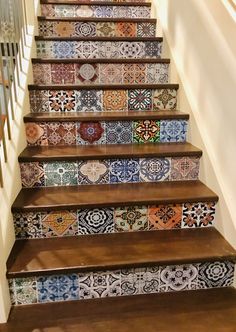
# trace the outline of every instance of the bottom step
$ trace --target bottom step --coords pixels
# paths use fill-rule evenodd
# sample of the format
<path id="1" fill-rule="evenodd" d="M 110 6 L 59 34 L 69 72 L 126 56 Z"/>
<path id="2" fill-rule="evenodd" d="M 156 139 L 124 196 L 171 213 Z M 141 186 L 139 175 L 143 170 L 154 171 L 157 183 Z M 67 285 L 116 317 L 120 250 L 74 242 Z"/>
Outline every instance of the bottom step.
<path id="1" fill-rule="evenodd" d="M 235 332 L 236 328 L 236 290 L 232 288 L 218 289 L 191 291 L 175 293 L 167 293 L 126 297 L 101 299 L 52 304 L 37 305 L 33 305 L 25 307 L 16 307 L 12 309 L 8 323 L 0 326 L 0 332 L 30 332 L 34 331 L 73 332 L 92 332 L 101 331 L 106 332 L 110 331 L 123 332 L 151 332 L 155 331 L 168 332 L 185 332 L 189 331 L 194 332 L 207 332 L 211 331 L 218 332 Z"/>

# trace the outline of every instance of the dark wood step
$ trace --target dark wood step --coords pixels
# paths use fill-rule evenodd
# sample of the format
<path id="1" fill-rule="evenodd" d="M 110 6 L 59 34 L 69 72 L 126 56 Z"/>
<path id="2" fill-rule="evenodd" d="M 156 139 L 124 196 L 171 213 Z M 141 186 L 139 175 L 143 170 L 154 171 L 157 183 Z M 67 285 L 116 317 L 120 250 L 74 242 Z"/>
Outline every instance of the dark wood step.
<path id="1" fill-rule="evenodd" d="M 114 270 L 123 268 L 142 267 L 157 265 L 170 265 L 227 260 L 232 261 L 236 259 L 236 252 L 214 227 L 204 228 L 173 230 L 164 231 L 120 233 L 115 234 L 91 235 L 76 237 L 53 238 L 20 240 L 16 241 L 7 262 L 7 278 L 20 277 L 26 277 L 57 273 L 66 273 L 108 270 Z"/>
<path id="2" fill-rule="evenodd" d="M 73 332 L 100 332 L 98 331 L 109 332 L 113 331 L 120 332 L 185 332 L 235 332 L 236 320 L 236 289 L 232 288 L 223 288 L 219 289 L 198 290 L 181 292 L 174 292 L 145 295 L 118 297 L 88 300 L 52 303 L 21 306 L 13 307 L 7 324 L 0 325 L 0 332 L 30 332 L 34 331 Z"/>
<path id="3" fill-rule="evenodd" d="M 192 156 L 199 157 L 202 155 L 202 151 L 189 143 L 169 143 L 155 144 L 149 143 L 151 144 L 126 144 L 122 145 L 118 144 L 114 144 L 101 146 L 42 146 L 26 147 L 25 149 L 18 158 L 19 162 L 24 162 L 63 161 L 86 160 L 118 158 L 143 158 L 154 157 L 158 158 L 165 157 L 177 157 Z"/>
<path id="4" fill-rule="evenodd" d="M 103 207 L 114 206 L 130 206 L 146 204 L 165 204 L 191 202 L 209 202 L 218 201 L 218 196 L 200 181 L 173 181 L 169 182 L 149 183 L 137 183 L 102 185 L 91 185 L 59 187 L 23 188 L 18 195 L 12 206 L 12 212 L 47 211 L 70 209 Z"/>
<path id="5" fill-rule="evenodd" d="M 108 1 L 93 1 L 73 0 L 69 1 L 63 0 L 41 0 L 40 3 L 43 4 L 55 4 L 57 5 L 61 4 L 70 5 L 81 5 L 98 6 L 96 5 L 103 6 L 142 6 L 151 7 L 151 2 L 139 2 L 135 1 L 131 2 L 122 1 L 118 2 Z"/>
<path id="6" fill-rule="evenodd" d="M 97 59 L 99 58 L 93 59 L 68 59 L 64 59 L 60 58 L 60 59 L 49 58 L 45 59 L 41 58 L 32 58 L 32 63 L 77 63 L 82 64 L 87 63 L 85 64 L 102 63 L 129 63 L 135 64 L 138 63 L 170 63 L 170 59 L 158 58 L 148 58 L 142 59 L 144 58 L 136 59 L 117 59 L 113 58 L 109 59 Z"/>
<path id="7" fill-rule="evenodd" d="M 139 42 L 144 41 L 142 42 L 148 41 L 153 42 L 157 41 L 162 42 L 164 38 L 160 37 L 97 37 L 99 36 L 91 37 L 49 37 L 39 36 L 35 36 L 35 40 L 37 41 L 41 40 L 48 41 L 93 41 L 106 41 L 110 42 L 115 41 L 122 41 Z"/>
<path id="8" fill-rule="evenodd" d="M 118 121 L 147 120 L 145 119 L 154 120 L 176 119 L 180 119 L 189 120 L 189 114 L 171 110 L 163 111 L 141 111 L 119 112 L 61 112 L 55 113 L 57 112 L 47 113 L 30 113 L 24 116 L 24 123 L 33 122 L 38 122 L 45 121 L 53 122 L 61 121 L 59 122 L 76 121 Z"/>
<path id="9" fill-rule="evenodd" d="M 67 21 L 72 22 L 76 21 L 89 22 L 119 22 L 124 23 L 122 22 L 141 23 L 156 23 L 157 21 L 157 19 L 149 18 L 106 18 L 98 17 L 100 18 L 92 17 L 52 17 L 38 16 L 38 20 L 41 21 Z"/>

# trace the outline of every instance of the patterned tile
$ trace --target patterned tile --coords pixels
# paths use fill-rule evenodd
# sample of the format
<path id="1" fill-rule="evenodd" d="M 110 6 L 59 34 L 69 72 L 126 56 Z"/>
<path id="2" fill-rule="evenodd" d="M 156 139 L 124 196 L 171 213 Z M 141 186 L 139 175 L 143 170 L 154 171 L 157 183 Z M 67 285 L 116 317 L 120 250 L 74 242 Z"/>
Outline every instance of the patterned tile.
<path id="1" fill-rule="evenodd" d="M 141 231 L 148 230 L 148 217 L 147 215 L 148 211 L 147 207 L 143 206 L 132 206 L 130 207 L 122 207 L 116 208 L 114 213 L 115 231 L 118 232 L 122 232 L 127 231 L 125 232 L 134 231 Z"/>
<path id="2" fill-rule="evenodd" d="M 171 180 L 196 180 L 198 179 L 199 169 L 200 158 L 198 157 L 184 157 L 180 158 L 178 157 L 174 157 L 172 158 L 171 159 L 171 172 L 170 176 Z"/>
<path id="3" fill-rule="evenodd" d="M 141 6 L 134 6 L 136 7 L 132 7 L 131 12 L 131 17 L 138 18 L 150 18 L 151 14 L 151 9 L 147 7 Z"/>
<path id="4" fill-rule="evenodd" d="M 160 291 L 163 292 L 175 291 L 192 290 L 197 288 L 198 273 L 198 269 L 197 265 L 192 265 L 188 264 L 190 265 L 181 265 L 161 267 L 160 270 Z"/>
<path id="5" fill-rule="evenodd" d="M 49 112 L 74 112 L 75 110 L 75 91 L 73 90 L 65 91 L 67 90 L 62 90 L 56 91 L 58 90 L 53 90 L 49 92 Z M 60 77 L 60 72 L 58 74 Z"/>
<path id="6" fill-rule="evenodd" d="M 132 42 L 129 41 L 125 42 L 120 42 L 119 45 L 119 57 L 122 58 L 144 58 L 145 56 L 145 43 L 141 42 Z"/>
<path id="7" fill-rule="evenodd" d="M 155 37 L 156 31 L 156 24 L 154 23 L 142 22 L 144 23 L 137 23 L 137 37 Z"/>
<path id="8" fill-rule="evenodd" d="M 81 184 L 100 184 L 109 183 L 109 165 L 108 161 L 104 160 L 87 160 L 83 161 L 79 161 L 78 164 L 78 183 Z"/>
<path id="9" fill-rule="evenodd" d="M 87 42 L 81 41 L 83 42 L 77 42 L 75 47 L 76 57 L 76 58 L 89 59 L 93 58 L 97 58 L 99 57 L 98 48 L 98 42 L 90 41 L 85 41 Z"/>
<path id="10" fill-rule="evenodd" d="M 136 25 L 135 23 L 127 22 L 120 22 L 116 24 L 116 36 L 119 37 L 135 37 L 137 33 L 136 29 Z"/>
<path id="11" fill-rule="evenodd" d="M 46 133 L 46 127 L 45 123 L 26 123 L 25 125 L 26 133 L 26 137 L 28 145 L 48 145 L 48 141 Z"/>
<path id="12" fill-rule="evenodd" d="M 79 299 L 87 299 L 107 297 L 112 297 L 120 295 L 120 271 L 107 271 L 105 272 L 92 272 L 84 274 L 79 274 L 79 283 L 80 287 L 79 292 Z"/>
<path id="13" fill-rule="evenodd" d="M 96 36 L 96 23 L 92 22 L 76 22 L 75 25 L 74 30 L 75 28 L 75 34 L 76 36 L 87 37 L 92 37 Z"/>
<path id="14" fill-rule="evenodd" d="M 113 8 L 110 6 L 92 6 L 92 9 L 95 17 L 102 18 L 109 18 L 113 17 Z"/>
<path id="15" fill-rule="evenodd" d="M 82 122 L 77 124 L 77 144 L 87 145 L 88 144 L 105 144 L 105 123 L 101 122 Z"/>
<path id="16" fill-rule="evenodd" d="M 98 83 L 98 65 L 96 64 L 77 64 L 76 67 L 76 82 L 85 84 Z"/>
<path id="17" fill-rule="evenodd" d="M 97 23 L 97 36 L 102 37 L 115 37 L 116 35 L 116 29 L 115 31 L 116 26 L 115 23 L 111 22 L 100 22 L 102 23 Z"/>
<path id="18" fill-rule="evenodd" d="M 133 124 L 133 141 L 137 143 L 144 143 L 151 142 L 153 143 L 160 142 L 160 121 L 152 120 L 140 120 L 138 121 L 134 121 Z"/>
<path id="19" fill-rule="evenodd" d="M 105 90 L 103 94 L 103 103 L 104 111 L 127 111 L 127 94 L 126 90 Z"/>
<path id="20" fill-rule="evenodd" d="M 206 202 L 202 203 L 187 203 L 183 204 L 183 213 L 182 224 L 182 228 L 187 228 L 204 227 L 208 227 L 213 225 L 213 223 L 215 215 L 215 203 L 213 202 Z"/>
<path id="21" fill-rule="evenodd" d="M 113 14 L 115 18 L 127 18 L 132 17 L 132 9 L 130 7 L 122 6 L 115 6 L 117 7 L 113 7 Z"/>
<path id="22" fill-rule="evenodd" d="M 33 73 L 34 83 L 37 84 L 50 84 L 51 82 L 51 65 L 49 64 L 39 63 L 41 64 L 33 64 L 32 69 L 33 67 Z"/>
<path id="23" fill-rule="evenodd" d="M 73 236 L 78 235 L 77 211 L 60 211 L 58 212 L 48 212 L 42 213 L 42 217 L 43 237 L 49 238 L 52 237 Z"/>
<path id="24" fill-rule="evenodd" d="M 186 141 L 187 127 L 187 121 L 185 120 L 161 120 L 160 123 L 160 142 L 184 142 Z"/>
<path id="25" fill-rule="evenodd" d="M 77 107 L 76 111 L 79 112 L 98 112 L 102 111 L 102 91 L 100 90 L 81 90 L 76 92 L 76 107 Z"/>
<path id="26" fill-rule="evenodd" d="M 98 52 L 97 51 L 98 58 L 106 59 L 115 58 L 119 58 L 120 56 L 120 50 L 119 52 L 120 43 L 118 42 L 100 42 Z"/>
<path id="27" fill-rule="evenodd" d="M 139 160 L 137 159 L 116 159 L 110 161 L 110 183 L 122 183 L 139 182 Z"/>
<path id="28" fill-rule="evenodd" d="M 169 65 L 164 63 L 160 63 L 150 64 L 150 63 L 146 65 L 147 67 L 146 72 L 147 70 L 147 82 L 150 84 L 156 84 L 158 83 L 163 84 L 167 84 L 168 82 L 169 69 Z M 164 105 L 167 105 L 165 100 L 163 98 L 163 94 L 158 95 L 157 89 L 154 93 L 154 110 L 156 110 L 162 107 L 163 106 L 162 101 L 164 101 Z"/>
<path id="29" fill-rule="evenodd" d="M 122 64 L 111 64 L 113 63 L 103 64 L 102 63 L 99 65 L 100 69 L 99 73 L 100 83 L 105 84 L 121 84 L 122 82 Z"/>
<path id="30" fill-rule="evenodd" d="M 152 110 L 152 90 L 148 89 L 139 89 L 135 90 L 128 90 L 128 110 L 131 111 L 148 111 Z"/>
<path id="31" fill-rule="evenodd" d="M 46 21 L 42 21 L 40 22 L 39 20 L 38 25 L 38 29 L 40 37 L 41 36 L 45 36 L 49 37 L 54 35 L 54 22 Z"/>
<path id="32" fill-rule="evenodd" d="M 132 122 L 130 121 L 114 121 L 110 122 L 106 122 L 106 143 L 109 144 L 125 144 L 132 143 Z"/>
<path id="33" fill-rule="evenodd" d="M 76 144 L 76 123 L 74 122 L 47 122 L 46 125 L 47 129 L 48 145 L 72 145 Z"/>
<path id="34" fill-rule="evenodd" d="M 75 53 L 78 49 L 78 46 L 76 49 L 75 42 L 69 41 L 54 41 L 52 44 L 53 55 L 57 58 L 61 59 L 68 58 L 73 58 L 75 57 Z"/>
<path id="35" fill-rule="evenodd" d="M 140 168 L 140 180 L 144 182 L 152 182 L 165 181 L 169 180 L 170 172 L 170 158 L 143 158 L 145 159 L 140 159 L 140 164 L 139 162 Z"/>
<path id="36" fill-rule="evenodd" d="M 53 42 L 45 41 L 36 41 L 36 52 L 38 57 L 47 58 L 53 57 L 55 55 L 54 51 Z"/>
<path id="37" fill-rule="evenodd" d="M 68 301 L 73 300 L 78 300 L 78 277 L 77 274 L 65 275 L 43 276 L 37 278 L 38 296 L 38 300 L 40 303 L 47 302 Z"/>
<path id="38" fill-rule="evenodd" d="M 30 212 L 26 213 L 14 213 L 13 215 L 15 234 L 17 239 L 27 239 L 40 238 L 43 236 L 42 235 L 41 214 L 37 212 Z"/>
<path id="39" fill-rule="evenodd" d="M 53 22 L 54 24 L 54 34 L 52 35 L 59 37 L 70 37 L 75 35 L 75 30 L 74 23 L 72 22 L 60 21 L 58 22 Z"/>
<path id="40" fill-rule="evenodd" d="M 204 288 L 202 289 L 217 287 L 228 287 L 232 286 L 234 277 L 234 265 L 236 265 L 232 262 L 227 261 L 223 262 L 217 261 L 219 262 L 207 263 L 203 263 L 199 264 L 198 288 Z"/>
<path id="41" fill-rule="evenodd" d="M 150 42 L 146 42 L 145 44 L 145 48 L 144 53 L 146 58 L 159 58 L 161 57 L 162 49 L 162 43 L 157 41 L 158 42 L 152 41 Z"/>
<path id="42" fill-rule="evenodd" d="M 74 16 L 77 17 L 93 17 L 94 13 L 93 8 L 93 6 L 83 5 L 75 5 L 74 8 L 74 12 L 75 12 Z"/>
<path id="43" fill-rule="evenodd" d="M 77 167 L 77 163 L 75 162 L 58 162 L 54 161 L 56 162 L 45 163 L 44 165 L 45 173 L 45 185 L 48 186 L 60 186 L 77 185 L 78 181 Z"/>
<path id="44" fill-rule="evenodd" d="M 32 113 L 43 112 L 49 112 L 49 95 L 50 95 L 48 90 L 30 90 L 29 93 L 30 104 L 30 108 Z"/>
<path id="45" fill-rule="evenodd" d="M 44 181 L 44 172 L 43 163 L 37 162 L 29 162 L 25 163 L 20 163 L 21 179 L 23 188 L 24 187 L 39 187 L 44 186 L 45 182 Z"/>
<path id="46" fill-rule="evenodd" d="M 114 209 L 112 208 L 100 208 L 102 209 L 95 208 L 97 209 L 90 209 L 78 210 L 78 230 L 79 234 L 94 234 L 113 233 L 114 229 Z"/>
<path id="47" fill-rule="evenodd" d="M 75 6 L 65 5 L 56 5 L 54 6 L 55 10 L 55 16 L 58 17 L 74 17 L 75 15 L 75 8 L 76 8 Z"/>
<path id="48" fill-rule="evenodd" d="M 52 63 L 51 66 L 51 80 L 52 84 L 74 84 L 75 82 L 75 65 L 73 64 L 62 64 Z M 65 102 L 66 98 L 72 98 L 73 92 L 74 91 L 59 91 L 59 97 L 57 101 L 58 102 L 61 98 L 63 102 L 64 100 Z M 51 95 L 55 97 L 56 97 L 57 92 L 55 91 L 51 91 Z"/>
<path id="49" fill-rule="evenodd" d="M 154 230 L 161 230 L 177 228 L 181 228 L 182 212 L 182 205 L 180 204 L 174 204 L 172 205 L 168 205 L 150 206 L 148 207 L 148 211 L 149 229 Z"/>
<path id="50" fill-rule="evenodd" d="M 124 64 L 123 69 L 123 79 L 125 84 L 132 84 L 136 83 L 138 84 L 145 83 L 146 79 L 146 68 L 145 64 Z M 133 96 L 133 93 L 131 89 L 132 94 Z"/>
<path id="51" fill-rule="evenodd" d="M 11 295 L 12 303 L 16 305 L 22 305 L 36 303 L 37 301 L 37 290 L 36 279 L 37 278 L 34 277 L 30 278 L 18 278 L 14 279 L 9 282 L 11 293 Z"/>
<path id="52" fill-rule="evenodd" d="M 177 105 L 177 90 L 173 89 L 160 89 L 158 90 L 154 90 L 153 93 L 153 110 L 157 110 L 168 109 L 166 110 L 176 109 Z"/>

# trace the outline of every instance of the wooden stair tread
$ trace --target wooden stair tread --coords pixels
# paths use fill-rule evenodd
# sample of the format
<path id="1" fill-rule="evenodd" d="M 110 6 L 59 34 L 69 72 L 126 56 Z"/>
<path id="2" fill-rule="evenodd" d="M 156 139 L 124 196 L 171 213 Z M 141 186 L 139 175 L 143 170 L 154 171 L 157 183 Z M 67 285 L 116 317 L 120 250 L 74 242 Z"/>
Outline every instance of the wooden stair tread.
<path id="1" fill-rule="evenodd" d="M 85 160 L 117 158 L 139 158 L 152 157 L 175 157 L 194 156 L 199 157 L 202 155 L 202 151 L 189 143 L 163 143 L 161 144 L 151 143 L 149 144 L 126 144 L 122 145 L 118 144 L 82 146 L 35 146 L 31 147 L 29 146 L 25 148 L 18 158 L 19 162 L 45 161 L 64 160 Z"/>
<path id="2" fill-rule="evenodd" d="M 163 41 L 163 37 L 101 37 L 97 36 L 91 37 L 79 37 L 75 36 L 71 37 L 55 37 L 49 36 L 51 37 L 43 36 L 35 36 L 35 41 L 40 40 L 59 41 L 105 41 L 109 41 L 107 42 L 114 41 L 124 41 L 139 42 L 152 41 L 150 42 L 157 41 L 161 42 Z"/>
<path id="3" fill-rule="evenodd" d="M 22 211 L 35 211 L 40 210 L 42 211 L 81 208 L 93 208 L 111 206 L 124 206 L 148 204 L 164 204 L 191 202 L 210 202 L 218 200 L 218 196 L 200 181 L 176 181 L 153 183 L 137 183 L 101 185 L 86 185 L 76 186 L 56 187 L 22 188 L 11 208 L 13 212 Z"/>
<path id="4" fill-rule="evenodd" d="M 104 6 L 110 5 L 113 6 L 144 6 L 151 7 L 151 2 L 139 2 L 135 1 L 131 2 L 122 1 L 118 2 L 109 1 L 95 1 L 73 0 L 69 1 L 63 0 L 41 0 L 40 3 L 43 4 L 55 4 L 60 5 L 58 4 L 75 5 L 86 5 L 97 6 L 95 5 Z"/>
<path id="5" fill-rule="evenodd" d="M 142 23 L 146 22 L 149 23 L 156 23 L 158 19 L 150 18 L 117 18 L 109 17 L 111 18 L 105 17 L 80 17 L 82 16 L 76 17 L 58 17 L 42 16 L 38 16 L 38 20 L 41 21 L 74 21 L 93 22 L 123 22 Z"/>
<path id="6" fill-rule="evenodd" d="M 74 237 L 36 239 L 19 240 L 15 242 L 7 263 L 7 274 L 8 278 L 17 277 L 28 277 L 34 275 L 42 275 L 46 274 L 82 272 L 86 271 L 113 270 L 122 268 L 141 267 L 155 265 L 173 265 L 180 264 L 222 260 L 236 260 L 236 252 L 214 227 L 207 228 L 171 230 L 165 231 L 142 232 L 120 233 L 97 235 L 89 235 Z"/>
<path id="7" fill-rule="evenodd" d="M 102 59 L 97 58 L 91 59 L 87 59 L 73 58 L 74 59 L 63 58 L 57 59 L 53 58 L 32 58 L 32 63 L 84 63 L 88 64 L 93 63 L 170 63 L 170 59 L 164 58 L 146 58 L 134 59 L 130 58 L 126 59 L 125 58 L 121 59 L 111 58 L 112 59 L 108 59 L 100 58 Z"/>

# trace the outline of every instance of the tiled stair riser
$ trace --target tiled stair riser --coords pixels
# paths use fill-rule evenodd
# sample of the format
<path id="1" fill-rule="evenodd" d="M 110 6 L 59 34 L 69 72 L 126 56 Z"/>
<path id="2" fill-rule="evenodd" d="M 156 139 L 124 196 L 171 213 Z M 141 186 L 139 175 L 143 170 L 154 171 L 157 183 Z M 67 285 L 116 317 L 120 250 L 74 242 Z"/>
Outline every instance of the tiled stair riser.
<path id="1" fill-rule="evenodd" d="M 155 37 L 156 33 L 156 23 L 146 22 L 139 23 L 133 22 L 83 22 L 82 20 L 79 22 L 51 21 L 47 21 L 39 21 L 39 35 L 46 37 L 96 37 L 94 36 L 103 37 Z"/>
<path id="2" fill-rule="evenodd" d="M 186 228 L 212 227 L 214 223 L 216 202 L 205 202 L 185 203 L 181 204 L 131 206 L 72 210 L 40 212 L 19 212 L 13 214 L 14 221 L 15 233 L 17 239 L 29 239 L 74 236 L 137 231 L 153 231 Z"/>
<path id="3" fill-rule="evenodd" d="M 79 90 L 30 90 L 30 104 L 32 113 L 51 112 L 96 112 L 125 111 L 123 112 L 132 111 L 147 111 L 170 110 L 176 109 L 177 105 L 177 89 L 152 89 L 106 90 L 91 89 L 91 90 L 83 89 Z"/>
<path id="4" fill-rule="evenodd" d="M 145 268 L 135 268 L 101 272 L 76 273 L 68 275 L 62 275 L 44 276 L 25 278 L 18 278 L 9 280 L 12 303 L 14 305 L 22 305 L 36 303 L 56 302 L 63 301 L 78 300 L 107 297 L 121 296 L 167 292 L 191 290 L 215 288 L 216 287 L 227 287 L 232 285 L 234 272 L 234 263 L 229 261 L 221 262 L 216 261 L 214 262 L 209 262 L 181 265 L 159 266 L 153 266 Z"/>
<path id="5" fill-rule="evenodd" d="M 74 59 L 72 58 L 90 59 L 94 58 L 101 59 L 109 59 L 111 58 L 118 59 L 137 58 L 135 59 L 144 58 L 160 58 L 162 50 L 162 41 L 92 41 L 91 40 L 85 41 L 61 41 L 39 40 L 36 41 L 37 52 L 37 56 L 41 58 L 51 58 L 60 59 L 67 58 Z"/>
<path id="6" fill-rule="evenodd" d="M 41 4 L 41 12 L 42 16 L 55 17 L 83 17 L 106 18 L 150 18 L 151 14 L 151 8 L 147 6 L 124 6 L 108 5 L 104 6 L 92 5 L 68 5 L 52 4 L 54 5 L 46 4 Z"/>
<path id="7" fill-rule="evenodd" d="M 39 145 L 44 146 L 53 146 L 59 145 L 63 146 L 67 145 L 93 145 L 116 144 L 123 144 L 134 143 L 138 144 L 153 143 L 178 142 L 186 142 L 187 126 L 187 120 L 162 120 L 158 121 L 154 120 L 137 120 L 135 121 L 89 122 L 44 122 L 38 123 L 30 122 L 25 124 L 26 130 L 26 136 L 28 145 L 33 146 Z"/>
<path id="8" fill-rule="evenodd" d="M 20 163 L 21 177 L 23 187 L 40 187 L 84 185 L 85 184 L 110 184 L 123 183 L 146 182 L 174 181 L 179 180 L 197 180 L 199 172 L 199 157 L 176 157 L 156 158 L 151 158 L 114 159 L 98 160 L 91 160 L 42 162 Z"/>
<path id="9" fill-rule="evenodd" d="M 77 84 L 81 85 L 92 84 L 168 84 L 169 64 L 165 63 L 107 63 L 87 63 L 83 64 L 71 63 L 55 63 L 41 64 L 43 63 L 33 64 L 33 68 L 34 84 Z"/>

